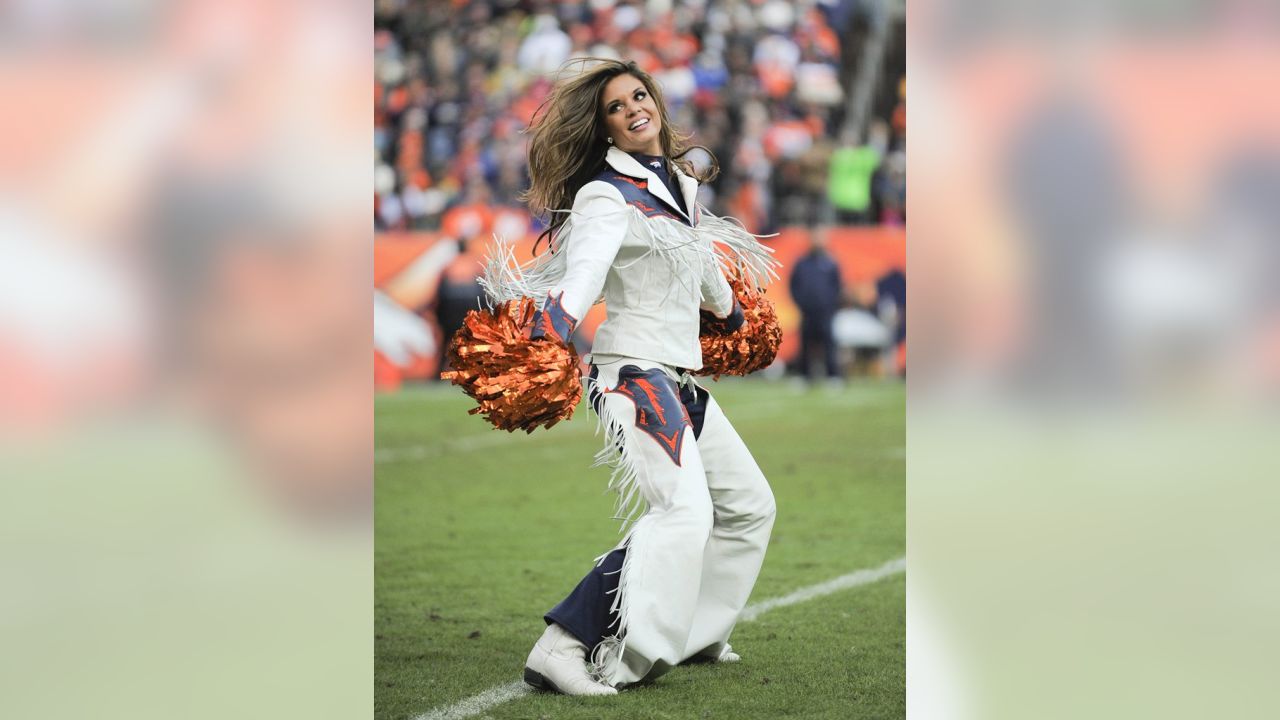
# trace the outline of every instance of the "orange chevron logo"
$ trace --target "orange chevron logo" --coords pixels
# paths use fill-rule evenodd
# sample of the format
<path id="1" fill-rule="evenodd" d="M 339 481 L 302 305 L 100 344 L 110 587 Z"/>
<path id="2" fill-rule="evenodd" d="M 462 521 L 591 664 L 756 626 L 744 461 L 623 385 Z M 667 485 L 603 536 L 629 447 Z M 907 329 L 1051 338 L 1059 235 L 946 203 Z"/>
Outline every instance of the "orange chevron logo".
<path id="1" fill-rule="evenodd" d="M 680 440 L 683 433 L 683 427 L 681 427 L 669 437 L 656 430 L 650 433 L 656 438 L 663 442 L 667 447 L 670 453 L 674 457 L 678 457 L 679 451 Z"/>
<path id="2" fill-rule="evenodd" d="M 618 385 L 605 393 L 617 393 L 631 400 L 635 407 L 637 428 L 654 438 L 677 466 L 681 464 L 681 452 L 685 428 L 692 428 L 692 423 L 688 410 L 684 407 L 673 381 L 657 369 L 641 371 L 634 366 L 625 366 L 620 373 Z"/>
<path id="3" fill-rule="evenodd" d="M 659 424 L 666 425 L 666 418 L 661 406 L 661 402 L 658 397 L 655 389 L 649 381 L 644 379 L 637 379 L 633 382 L 645 393 L 652 405 L 652 409 L 658 417 Z"/>

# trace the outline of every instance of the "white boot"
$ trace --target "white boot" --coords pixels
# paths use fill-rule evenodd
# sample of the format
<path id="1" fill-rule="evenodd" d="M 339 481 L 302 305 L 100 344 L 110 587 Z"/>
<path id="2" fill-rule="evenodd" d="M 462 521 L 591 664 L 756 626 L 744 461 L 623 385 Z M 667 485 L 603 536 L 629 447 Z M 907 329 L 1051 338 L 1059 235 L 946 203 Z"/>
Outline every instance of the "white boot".
<path id="1" fill-rule="evenodd" d="M 617 693 L 617 689 L 595 682 L 589 675 L 586 668 L 586 646 L 557 624 L 551 623 L 532 649 L 528 657 L 524 671 L 524 681 L 535 687 L 568 695 L 613 695 Z"/>
<path id="2" fill-rule="evenodd" d="M 742 661 L 740 655 L 733 651 L 731 646 L 727 643 L 720 646 L 718 650 L 713 647 L 703 651 L 697 657 L 717 663 L 734 663 Z"/>
<path id="3" fill-rule="evenodd" d="M 716 662 L 723 663 L 734 663 L 742 661 L 740 655 L 733 651 L 731 646 L 726 643 L 716 660 Z"/>

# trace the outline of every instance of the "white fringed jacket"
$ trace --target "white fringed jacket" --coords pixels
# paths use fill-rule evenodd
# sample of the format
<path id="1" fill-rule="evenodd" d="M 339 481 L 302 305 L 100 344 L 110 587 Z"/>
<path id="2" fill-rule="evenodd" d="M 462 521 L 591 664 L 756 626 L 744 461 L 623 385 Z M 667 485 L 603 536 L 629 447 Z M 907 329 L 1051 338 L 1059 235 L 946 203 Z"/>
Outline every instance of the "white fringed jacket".
<path id="1" fill-rule="evenodd" d="M 551 249 L 524 266 L 515 264 L 509 247 L 491 255 L 483 282 L 494 304 L 524 296 L 544 302 L 542 316 L 559 337 L 568 342 L 573 328 L 591 306 L 603 298 L 608 314 L 596 333 L 592 352 L 648 360 L 691 371 L 702 368 L 698 312 L 703 308 L 723 319 L 734 309 L 734 298 L 724 272 L 737 269 L 759 286 L 776 276 L 771 251 L 735 223 L 712 215 L 696 204 L 698 182 L 676 168 L 674 173 L 692 217 L 683 213 L 664 183 L 629 154 L 610 147 L 603 170 L 577 192 L 569 218 L 552 239 Z"/>

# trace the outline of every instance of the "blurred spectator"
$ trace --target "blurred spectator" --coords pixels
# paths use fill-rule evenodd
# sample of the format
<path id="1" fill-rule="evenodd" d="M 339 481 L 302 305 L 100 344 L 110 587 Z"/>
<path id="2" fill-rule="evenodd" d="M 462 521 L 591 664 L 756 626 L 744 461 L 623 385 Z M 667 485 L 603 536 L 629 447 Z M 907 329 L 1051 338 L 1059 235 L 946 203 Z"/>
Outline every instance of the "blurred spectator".
<path id="1" fill-rule="evenodd" d="M 872 209 L 872 179 L 887 149 L 888 139 L 888 126 L 882 121 L 877 121 L 870 130 L 867 143 L 859 147 L 853 146 L 851 134 L 846 133 L 842 146 L 831 155 L 829 197 L 836 211 L 837 221 L 844 223 L 868 224 L 874 220 Z"/>
<path id="2" fill-rule="evenodd" d="M 569 58 L 569 54 L 573 47 L 573 43 L 569 36 L 560 29 L 559 23 L 555 17 L 549 14 L 540 14 L 533 19 L 532 30 L 522 42 L 517 59 L 520 67 L 532 72 L 543 74 L 553 73 Z"/>
<path id="3" fill-rule="evenodd" d="M 801 219 L 797 224 L 813 225 L 817 223 L 828 224 L 832 219 L 828 212 L 827 190 L 833 144 L 824 136 L 820 136 L 797 161 L 799 179 L 794 187 L 797 207 L 801 208 Z"/>
<path id="4" fill-rule="evenodd" d="M 447 356 L 448 345 L 454 333 L 461 328 L 467 312 L 482 307 L 485 292 L 479 281 L 482 257 L 479 248 L 480 244 L 461 238 L 458 242 L 459 253 L 441 274 L 436 295 L 435 315 L 441 335 L 437 373 L 448 369 Z"/>
<path id="5" fill-rule="evenodd" d="M 492 232 L 494 212 L 490 202 L 490 192 L 483 179 L 476 178 L 470 182 L 463 200 L 445 213 L 441 229 L 445 235 L 463 242 L 488 235 Z"/>
<path id="6" fill-rule="evenodd" d="M 907 121 L 905 102 L 906 98 L 906 77 L 899 79 L 898 88 L 898 101 L 892 112 L 892 127 L 898 142 L 896 144 L 900 146 L 905 144 Z"/>
<path id="7" fill-rule="evenodd" d="M 906 335 L 906 281 L 904 271 L 897 269 L 893 269 L 880 277 L 876 283 L 876 313 L 878 318 L 892 334 L 890 343 L 886 350 L 889 356 L 884 364 L 892 369 L 897 374 L 905 374 L 905 357 L 901 349 L 905 347 Z"/>
<path id="8" fill-rule="evenodd" d="M 815 363 L 821 356 L 829 380 L 842 378 L 833 331 L 833 319 L 843 300 L 843 286 L 838 265 L 826 249 L 826 233 L 824 228 L 817 228 L 810 233 L 811 244 L 809 252 L 795 264 L 790 279 L 790 292 L 802 315 L 801 328 L 801 348 L 798 362 L 800 372 L 812 382 L 816 379 Z"/>
<path id="9" fill-rule="evenodd" d="M 874 218 L 879 224 L 890 225 L 906 225 L 906 153 L 898 149 L 889 153 L 873 176 L 872 183 Z"/>
<path id="10" fill-rule="evenodd" d="M 768 232 L 772 227 L 770 217 L 772 206 L 769 183 L 773 170 L 763 144 L 764 129 L 767 122 L 767 112 L 761 102 L 751 102 L 742 109 L 743 130 L 732 155 L 732 164 L 727 169 L 737 186 L 729 203 L 729 214 L 740 219 L 750 232 Z"/>

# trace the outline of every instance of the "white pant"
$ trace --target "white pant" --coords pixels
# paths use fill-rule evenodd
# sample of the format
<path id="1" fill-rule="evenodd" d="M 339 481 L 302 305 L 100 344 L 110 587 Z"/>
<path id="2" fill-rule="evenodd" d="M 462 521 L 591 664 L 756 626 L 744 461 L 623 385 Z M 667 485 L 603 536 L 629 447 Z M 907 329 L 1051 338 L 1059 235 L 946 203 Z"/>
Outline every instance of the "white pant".
<path id="1" fill-rule="evenodd" d="M 660 369 L 669 381 L 644 384 L 644 393 L 670 391 L 681 378 L 675 371 L 658 363 L 614 356 L 593 358 L 598 374 L 596 389 L 602 391 L 601 418 L 620 427 L 621 433 L 610 438 L 611 444 L 620 440 L 637 489 L 649 506 L 619 546 L 627 546 L 620 587 L 621 641 L 603 643 L 595 658 L 602 680 L 615 687 L 658 675 L 696 654 L 718 655 L 731 633 L 755 583 L 767 546 L 776 513 L 772 492 L 756 462 L 714 399 L 707 398 L 702 428 L 695 438 L 694 428 L 685 422 L 675 462 L 671 443 L 637 427 L 637 403 L 618 388 L 620 370 L 630 365 L 642 370 Z"/>

